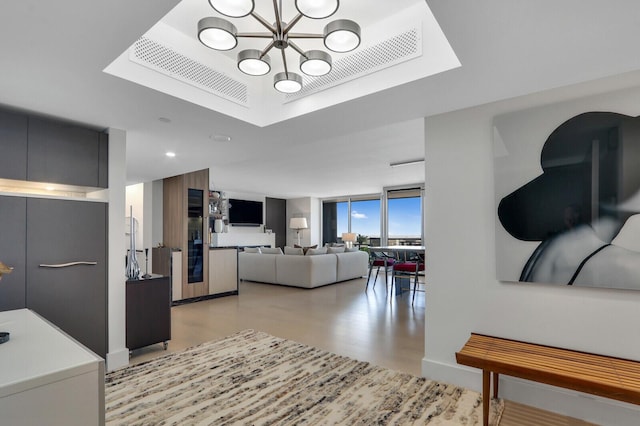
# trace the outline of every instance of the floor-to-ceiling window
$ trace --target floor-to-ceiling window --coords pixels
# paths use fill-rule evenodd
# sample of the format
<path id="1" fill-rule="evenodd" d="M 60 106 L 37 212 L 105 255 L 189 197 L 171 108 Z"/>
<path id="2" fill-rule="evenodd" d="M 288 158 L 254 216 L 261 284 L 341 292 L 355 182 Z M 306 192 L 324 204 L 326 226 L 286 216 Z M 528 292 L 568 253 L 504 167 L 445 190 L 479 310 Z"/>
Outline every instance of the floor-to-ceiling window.
<path id="1" fill-rule="evenodd" d="M 349 196 L 323 200 L 323 244 L 341 242 L 342 234 L 348 232 L 358 234 L 361 243 L 374 246 L 383 245 L 422 245 L 424 240 L 423 235 L 423 209 L 424 187 L 421 183 L 416 185 L 384 188 L 382 194 Z"/>
<path id="2" fill-rule="evenodd" d="M 350 218 L 351 227 L 350 232 L 358 234 L 361 238 L 365 238 L 364 242 L 371 245 L 379 245 L 381 238 L 381 201 L 379 195 L 378 198 L 362 199 L 352 199 L 351 203 Z"/>
<path id="3" fill-rule="evenodd" d="M 386 236 L 388 245 L 422 245 L 423 239 L 423 190 L 420 186 L 411 188 L 395 188 L 385 189 L 386 199 Z"/>
<path id="4" fill-rule="evenodd" d="M 381 198 L 379 194 L 366 196 L 343 197 L 336 199 L 323 200 L 323 244 L 341 242 L 342 234 L 349 232 L 358 234 L 362 238 L 366 238 L 365 244 L 379 244 L 381 232 Z"/>

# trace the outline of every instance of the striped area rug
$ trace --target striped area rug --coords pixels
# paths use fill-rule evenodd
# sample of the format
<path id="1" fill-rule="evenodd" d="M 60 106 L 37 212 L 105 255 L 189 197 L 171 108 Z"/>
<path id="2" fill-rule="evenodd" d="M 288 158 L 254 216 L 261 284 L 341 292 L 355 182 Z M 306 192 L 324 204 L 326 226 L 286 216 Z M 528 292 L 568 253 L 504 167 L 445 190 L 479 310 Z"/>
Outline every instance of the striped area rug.
<path id="1" fill-rule="evenodd" d="M 451 425 L 473 425 L 482 423 L 481 396 L 476 392 L 386 369 L 252 330 L 246 330 L 223 339 L 207 343 L 140 364 L 109 373 L 106 377 L 106 420 L 108 425 L 408 425 L 414 424 Z M 499 402 L 492 406 L 492 423 L 497 425 L 503 405 Z"/>

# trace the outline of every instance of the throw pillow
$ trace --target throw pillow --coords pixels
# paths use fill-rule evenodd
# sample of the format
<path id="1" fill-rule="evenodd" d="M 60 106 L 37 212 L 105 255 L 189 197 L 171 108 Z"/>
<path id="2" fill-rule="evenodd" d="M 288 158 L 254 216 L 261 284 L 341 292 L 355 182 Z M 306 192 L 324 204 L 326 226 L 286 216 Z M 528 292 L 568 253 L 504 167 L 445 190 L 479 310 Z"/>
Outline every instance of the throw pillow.
<path id="1" fill-rule="evenodd" d="M 307 256 L 316 255 L 327 254 L 327 247 L 322 247 L 320 248 L 309 248 L 306 253 Z"/>
<path id="2" fill-rule="evenodd" d="M 274 248 L 264 247 L 260 249 L 263 254 L 283 254 L 282 249 L 278 247 Z"/>
<path id="3" fill-rule="evenodd" d="M 341 247 L 329 247 L 327 251 L 329 253 L 341 253 L 345 252 L 345 247 L 343 246 Z"/>
<path id="4" fill-rule="evenodd" d="M 307 255 L 306 254 L 309 249 L 315 249 L 317 248 L 317 244 L 312 246 L 305 247 L 294 244 L 294 248 L 302 248 L 303 250 L 303 254 Z"/>
<path id="5" fill-rule="evenodd" d="M 302 248 L 297 248 L 293 247 L 285 246 L 284 250 L 284 254 L 287 255 L 303 255 L 303 251 Z"/>
<path id="6" fill-rule="evenodd" d="M 345 250 L 345 252 L 355 252 L 359 251 L 359 248 L 355 247 L 347 247 Z"/>
<path id="7" fill-rule="evenodd" d="M 261 251 L 259 247 L 245 247 L 244 250 L 244 252 L 249 253 L 261 253 Z"/>

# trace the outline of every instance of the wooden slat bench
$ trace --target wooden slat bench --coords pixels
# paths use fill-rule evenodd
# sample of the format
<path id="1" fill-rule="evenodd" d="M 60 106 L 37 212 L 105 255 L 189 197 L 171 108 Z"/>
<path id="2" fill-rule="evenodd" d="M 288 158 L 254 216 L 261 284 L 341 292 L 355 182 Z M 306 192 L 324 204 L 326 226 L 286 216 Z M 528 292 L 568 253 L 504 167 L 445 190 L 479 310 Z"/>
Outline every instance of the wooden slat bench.
<path id="1" fill-rule="evenodd" d="M 640 404 L 640 362 L 541 345 L 472 333 L 470 338 L 461 350 L 456 353 L 456 360 L 460 364 L 482 369 L 483 373 L 483 425 L 488 426 L 489 405 L 491 390 L 491 385 L 493 381 L 493 397 L 498 398 L 498 382 L 499 374 L 503 374 L 609 398 L 634 404 Z"/>

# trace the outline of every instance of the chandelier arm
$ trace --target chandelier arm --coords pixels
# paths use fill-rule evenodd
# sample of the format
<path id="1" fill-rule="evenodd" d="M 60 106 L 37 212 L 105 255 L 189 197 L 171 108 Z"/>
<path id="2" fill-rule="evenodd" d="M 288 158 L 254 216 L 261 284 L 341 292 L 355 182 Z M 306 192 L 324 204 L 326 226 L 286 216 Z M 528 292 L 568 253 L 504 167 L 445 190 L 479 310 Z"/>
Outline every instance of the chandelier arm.
<path id="1" fill-rule="evenodd" d="M 272 40 L 265 48 L 261 53 L 260 55 L 260 59 L 262 59 L 275 45 L 275 40 Z"/>
<path id="2" fill-rule="evenodd" d="M 320 39 L 325 38 L 323 34 L 303 33 L 289 33 L 288 36 L 289 39 L 295 38 L 306 39 Z"/>
<path id="3" fill-rule="evenodd" d="M 302 56 L 307 59 L 308 59 L 308 57 L 302 49 L 296 44 L 293 41 L 289 40 L 289 46 L 293 48 L 296 51 Z"/>
<path id="4" fill-rule="evenodd" d="M 276 19 L 276 34 L 281 34 L 282 30 L 282 20 L 277 0 L 273 0 L 274 11 Z"/>
<path id="5" fill-rule="evenodd" d="M 264 26 L 271 31 L 272 34 L 276 34 L 276 29 L 260 15 L 252 11 L 251 16 L 254 18 Z"/>
<path id="6" fill-rule="evenodd" d="M 250 32 L 245 32 L 247 33 L 237 33 L 236 36 L 238 38 L 262 38 L 273 39 L 273 34 L 271 33 Z"/>
<path id="7" fill-rule="evenodd" d="M 299 13 L 296 17 L 293 18 L 291 22 L 287 24 L 287 25 L 283 30 L 283 35 L 287 35 L 292 28 L 303 16 L 303 15 Z"/>
<path id="8" fill-rule="evenodd" d="M 287 77 L 287 79 L 289 78 L 289 74 L 286 60 L 285 51 L 283 48 L 281 51 L 281 54 L 283 62 L 284 67 L 284 71 Z"/>

